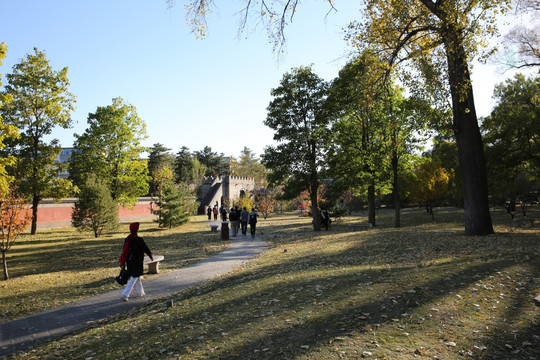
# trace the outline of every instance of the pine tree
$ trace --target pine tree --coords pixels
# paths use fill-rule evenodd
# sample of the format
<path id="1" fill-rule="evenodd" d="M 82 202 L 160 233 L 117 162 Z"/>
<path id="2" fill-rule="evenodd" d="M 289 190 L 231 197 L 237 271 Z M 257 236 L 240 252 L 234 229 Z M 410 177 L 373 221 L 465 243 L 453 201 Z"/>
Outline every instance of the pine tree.
<path id="1" fill-rule="evenodd" d="M 90 174 L 79 195 L 79 199 L 75 204 L 72 215 L 72 225 L 80 231 L 92 231 L 97 239 L 103 232 L 116 230 L 118 223 L 118 210 L 116 202 L 112 198 L 110 190 L 103 181 L 98 178 L 95 174 Z"/>
<path id="2" fill-rule="evenodd" d="M 163 190 L 163 195 L 157 204 L 160 208 L 154 212 L 158 215 L 157 221 L 160 227 L 166 227 L 170 228 L 180 226 L 190 221 L 190 217 L 197 205 L 194 200 L 195 197 L 185 184 L 176 185 L 171 183 Z"/>

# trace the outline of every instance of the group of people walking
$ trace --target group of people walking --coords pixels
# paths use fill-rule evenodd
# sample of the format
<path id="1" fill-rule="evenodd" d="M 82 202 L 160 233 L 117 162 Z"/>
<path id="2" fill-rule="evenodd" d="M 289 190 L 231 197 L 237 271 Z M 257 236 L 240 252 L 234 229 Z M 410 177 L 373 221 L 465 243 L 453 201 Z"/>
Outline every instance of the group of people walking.
<path id="1" fill-rule="evenodd" d="M 231 224 L 232 237 L 236 237 L 240 229 L 244 236 L 247 236 L 247 226 L 250 225 L 250 233 L 252 237 L 255 237 L 257 223 L 259 215 L 253 207 L 250 213 L 245 206 L 242 210 L 237 206 L 232 207 L 229 213 L 224 205 L 218 209 L 216 204 L 212 209 L 209 205 L 207 209 L 208 220 L 211 221 L 213 215 L 215 220 L 217 220 L 217 215 L 221 213 L 221 220 L 225 221 L 229 220 Z"/>

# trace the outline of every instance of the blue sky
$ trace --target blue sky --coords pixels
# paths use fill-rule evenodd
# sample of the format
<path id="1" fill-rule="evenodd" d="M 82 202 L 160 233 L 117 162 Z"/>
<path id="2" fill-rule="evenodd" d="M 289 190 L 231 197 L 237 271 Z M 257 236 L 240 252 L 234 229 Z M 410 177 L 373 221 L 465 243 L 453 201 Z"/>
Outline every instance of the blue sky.
<path id="1" fill-rule="evenodd" d="M 149 138 L 143 143 L 147 146 L 157 143 L 165 144 L 175 154 L 183 145 L 194 151 L 210 145 L 214 151 L 237 157 L 245 145 L 260 155 L 265 146 L 272 143 L 273 132 L 263 124 L 272 89 L 278 86 L 283 74 L 293 67 L 312 64 L 316 73 L 327 81 L 332 80 L 344 64 L 349 50 L 343 40 L 342 30 L 350 21 L 360 17 L 359 1 L 337 1 L 338 12 L 327 15 L 328 7 L 323 0 L 303 2 L 287 32 L 286 52 L 278 62 L 263 28 L 255 29 L 238 38 L 238 12 L 242 7 L 242 1 L 216 1 L 218 7 L 208 19 L 208 37 L 203 40 L 196 39 L 186 26 L 183 2 L 179 0 L 173 9 L 168 10 L 164 0 L 103 0 L 87 1 L 61 0 L 1 0 L 0 5 L 0 41 L 8 45 L 8 53 L 0 72 L 7 75 L 15 64 L 35 47 L 45 51 L 54 69 L 69 67 L 70 90 L 77 98 L 76 110 L 72 115 L 74 127 L 68 130 L 55 130 L 53 134 L 66 147 L 73 146 L 73 133 L 81 134 L 86 130 L 88 113 L 94 113 L 97 107 L 111 104 L 112 98 L 120 96 L 135 106 L 140 117 L 146 122 Z M 493 84 L 502 80 L 502 75 L 494 67 L 477 65 L 472 73 L 478 114 L 484 116 L 490 113 Z"/>

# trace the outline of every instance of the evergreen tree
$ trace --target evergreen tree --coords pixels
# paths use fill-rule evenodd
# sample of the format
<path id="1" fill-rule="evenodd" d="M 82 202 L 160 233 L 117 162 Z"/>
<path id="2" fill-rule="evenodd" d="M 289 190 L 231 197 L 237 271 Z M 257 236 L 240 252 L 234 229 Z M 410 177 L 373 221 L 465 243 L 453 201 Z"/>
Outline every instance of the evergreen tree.
<path id="1" fill-rule="evenodd" d="M 110 190 L 105 183 L 94 174 L 90 174 L 87 179 L 80 193 L 72 214 L 72 225 L 80 231 L 92 231 L 97 239 L 103 232 L 116 230 L 118 223 L 118 211 L 116 202 L 112 198 Z"/>
<path id="2" fill-rule="evenodd" d="M 190 217 L 198 206 L 194 200 L 196 198 L 185 184 L 176 185 L 171 183 L 164 189 L 162 198 L 156 203 L 160 208 L 154 212 L 158 215 L 157 221 L 160 227 L 166 227 L 170 228 L 180 226 L 190 221 Z"/>
<path id="3" fill-rule="evenodd" d="M 148 171 L 151 178 L 150 187 L 149 191 L 151 195 L 158 194 L 160 185 L 159 182 L 156 182 L 156 178 L 160 178 L 163 174 L 164 168 L 171 169 L 174 167 L 174 163 L 175 159 L 173 155 L 168 151 L 172 150 L 159 143 L 155 143 L 150 149 L 148 160 Z"/>

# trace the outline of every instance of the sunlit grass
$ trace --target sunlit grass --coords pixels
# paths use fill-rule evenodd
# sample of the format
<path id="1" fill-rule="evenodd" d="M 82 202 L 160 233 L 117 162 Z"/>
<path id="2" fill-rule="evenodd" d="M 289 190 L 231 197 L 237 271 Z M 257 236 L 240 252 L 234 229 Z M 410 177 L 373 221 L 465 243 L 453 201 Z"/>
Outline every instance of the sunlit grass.
<path id="1" fill-rule="evenodd" d="M 435 221 L 421 210 L 404 210 L 402 229 L 393 228 L 392 210 L 381 210 L 378 215 L 378 227 L 365 231 L 351 232 L 348 223 L 366 221 L 366 213 L 344 219 L 329 231 L 312 232 L 310 219 L 293 214 L 274 216 L 259 223 L 259 232 L 264 234 L 270 247 L 250 263 L 226 276 L 151 303 L 146 307 L 116 317 L 74 334 L 15 356 L 19 359 L 87 358 L 174 359 L 410 359 L 424 358 L 451 359 L 529 359 L 540 358 L 540 314 L 530 299 L 540 290 L 540 229 L 513 229 L 509 216 L 501 212 L 493 212 L 496 234 L 483 237 L 464 236 L 460 210 L 442 209 L 435 214 Z M 166 308 L 167 300 L 173 300 L 174 307 Z"/>
<path id="2" fill-rule="evenodd" d="M 128 226 L 125 224 L 115 233 L 96 238 L 89 234 L 81 234 L 72 228 L 42 231 L 35 235 L 23 234 L 8 253 L 8 271 L 11 278 L 7 281 L 0 282 L 0 300 L 2 304 L 0 319 L 3 322 L 112 290 L 120 287 L 114 280 L 119 270 L 118 259 L 124 240 L 128 233 Z M 165 259 L 160 266 L 160 271 L 168 271 L 196 262 L 221 251 L 227 246 L 227 242 L 223 242 L 217 234 L 208 231 L 206 222 L 200 216 L 185 226 L 175 229 L 158 229 L 157 224 L 150 221 L 142 222 L 140 234 L 155 254 L 164 255 Z"/>

